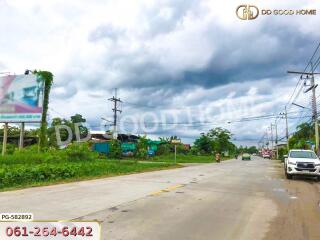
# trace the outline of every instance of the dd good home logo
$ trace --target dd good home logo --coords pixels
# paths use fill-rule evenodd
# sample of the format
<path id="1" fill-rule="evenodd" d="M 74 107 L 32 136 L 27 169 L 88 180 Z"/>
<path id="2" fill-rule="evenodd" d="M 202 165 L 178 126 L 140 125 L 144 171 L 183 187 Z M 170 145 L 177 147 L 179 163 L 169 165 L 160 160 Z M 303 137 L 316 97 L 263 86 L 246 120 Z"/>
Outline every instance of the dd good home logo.
<path id="1" fill-rule="evenodd" d="M 239 19 L 244 20 L 252 20 L 257 18 L 259 14 L 259 10 L 256 6 L 252 5 L 244 4 L 243 5 L 239 5 L 236 10 L 236 14 Z"/>

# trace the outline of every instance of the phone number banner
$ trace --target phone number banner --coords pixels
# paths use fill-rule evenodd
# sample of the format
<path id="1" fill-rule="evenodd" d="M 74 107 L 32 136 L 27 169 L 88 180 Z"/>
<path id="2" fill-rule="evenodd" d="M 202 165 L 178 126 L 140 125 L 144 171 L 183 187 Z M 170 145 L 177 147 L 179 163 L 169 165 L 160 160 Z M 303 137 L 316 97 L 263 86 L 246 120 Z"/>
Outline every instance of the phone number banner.
<path id="1" fill-rule="evenodd" d="M 81 240 L 101 240 L 101 227 L 99 222 L 92 221 L 84 222 L 65 222 L 61 221 L 57 222 L 44 221 L 34 222 L 0 222 L 0 240 L 18 240 L 16 239 L 24 240 L 22 239 L 31 240 L 35 239 L 42 240 L 64 240 L 68 239 Z"/>

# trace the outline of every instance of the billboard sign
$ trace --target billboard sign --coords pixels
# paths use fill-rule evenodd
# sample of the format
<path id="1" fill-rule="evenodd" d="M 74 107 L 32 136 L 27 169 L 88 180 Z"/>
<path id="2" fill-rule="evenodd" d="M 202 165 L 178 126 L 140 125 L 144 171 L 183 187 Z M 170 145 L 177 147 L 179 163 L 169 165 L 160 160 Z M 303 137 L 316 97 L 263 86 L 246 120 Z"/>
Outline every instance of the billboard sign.
<path id="1" fill-rule="evenodd" d="M 11 75 L 0 77 L 0 122 L 16 122 L 14 123 L 23 122 L 41 122 L 42 112 L 43 108 L 43 104 L 44 82 L 40 76 L 32 74 L 28 75 Z"/>

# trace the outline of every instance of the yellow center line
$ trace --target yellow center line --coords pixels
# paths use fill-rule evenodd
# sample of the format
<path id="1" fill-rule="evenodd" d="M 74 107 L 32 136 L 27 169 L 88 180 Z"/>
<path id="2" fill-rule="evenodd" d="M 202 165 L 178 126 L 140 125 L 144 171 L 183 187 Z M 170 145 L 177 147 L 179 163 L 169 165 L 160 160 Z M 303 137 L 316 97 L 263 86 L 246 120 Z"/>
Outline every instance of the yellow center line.
<path id="1" fill-rule="evenodd" d="M 179 185 L 174 185 L 158 191 L 151 193 L 150 196 L 157 196 L 164 192 L 169 192 L 182 187 L 185 185 L 181 184 L 177 184 Z"/>

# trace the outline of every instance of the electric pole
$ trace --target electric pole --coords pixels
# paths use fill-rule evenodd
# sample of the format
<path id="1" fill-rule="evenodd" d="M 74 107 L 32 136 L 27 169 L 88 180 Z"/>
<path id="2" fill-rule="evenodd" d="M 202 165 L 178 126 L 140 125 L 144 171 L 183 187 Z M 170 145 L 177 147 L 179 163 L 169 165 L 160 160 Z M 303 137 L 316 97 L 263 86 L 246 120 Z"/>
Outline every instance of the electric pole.
<path id="1" fill-rule="evenodd" d="M 317 111 L 316 92 L 316 87 L 319 85 L 315 84 L 314 74 L 320 74 L 320 73 L 315 73 L 314 71 L 313 64 L 314 63 L 310 62 L 311 66 L 311 72 L 302 72 L 288 71 L 288 73 L 300 74 L 302 79 L 302 75 L 307 75 L 307 79 L 309 79 L 309 76 L 311 76 L 309 88 L 305 91 L 303 92 L 305 93 L 310 92 L 308 91 L 312 90 L 312 106 L 313 116 L 312 116 L 315 126 L 315 151 L 318 155 L 319 153 L 319 140 L 318 121 Z"/>
<path id="2" fill-rule="evenodd" d="M 311 71 L 312 73 L 311 78 L 312 96 L 312 104 L 313 118 L 315 125 L 315 151 L 318 155 L 319 153 L 319 138 L 318 121 L 317 110 L 316 93 L 316 89 L 314 75 L 313 63 L 311 61 Z"/>
<path id="3" fill-rule="evenodd" d="M 115 88 L 115 94 L 112 98 L 108 99 L 110 101 L 114 103 L 114 107 L 112 109 L 114 113 L 113 130 L 113 139 L 117 139 L 117 116 L 118 118 L 117 114 L 119 111 L 119 113 L 123 112 L 119 109 L 118 110 L 119 105 L 117 104 L 123 102 L 119 99 L 121 98 L 117 98 L 117 88 Z"/>
<path id="4" fill-rule="evenodd" d="M 275 140 L 276 154 L 277 160 L 279 158 L 278 147 L 278 139 L 277 124 L 277 120 L 275 120 L 275 125 L 274 123 L 275 131 Z"/>
<path id="5" fill-rule="evenodd" d="M 274 143 L 273 136 L 273 125 L 271 122 L 271 147 L 272 153 L 274 148 L 273 141 Z"/>
<path id="6" fill-rule="evenodd" d="M 287 113 L 287 109 L 285 106 L 285 112 L 286 126 L 286 132 L 287 146 L 287 150 L 289 154 L 289 136 L 288 121 Z"/>
<path id="7" fill-rule="evenodd" d="M 286 129 L 286 134 L 287 146 L 287 150 L 289 153 L 289 136 L 288 123 L 287 112 L 287 108 L 285 105 L 285 109 L 284 113 L 280 113 L 280 115 L 283 115 L 285 119 Z"/>

